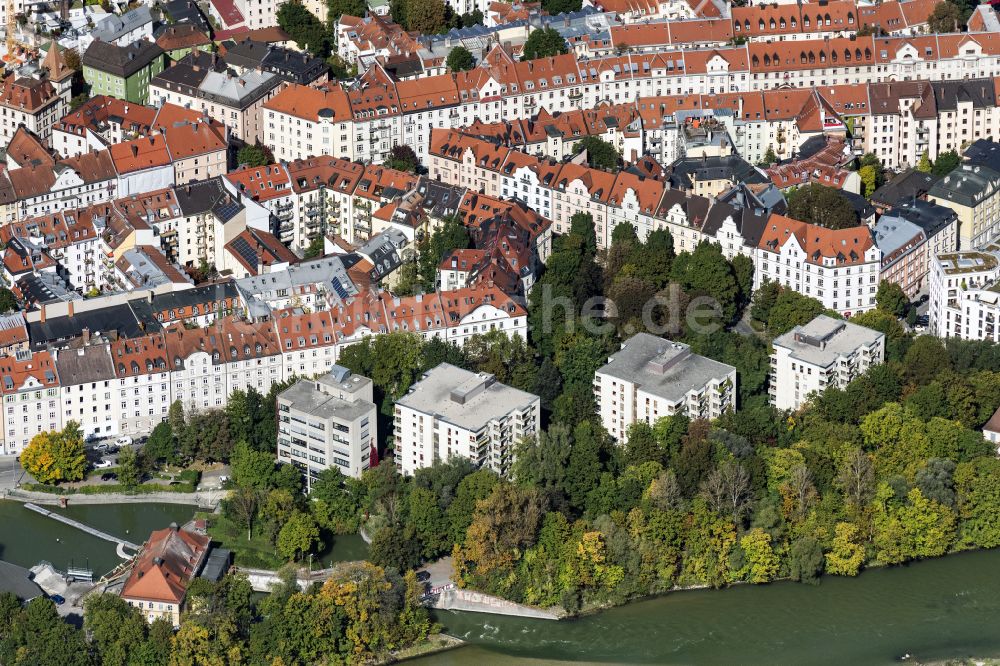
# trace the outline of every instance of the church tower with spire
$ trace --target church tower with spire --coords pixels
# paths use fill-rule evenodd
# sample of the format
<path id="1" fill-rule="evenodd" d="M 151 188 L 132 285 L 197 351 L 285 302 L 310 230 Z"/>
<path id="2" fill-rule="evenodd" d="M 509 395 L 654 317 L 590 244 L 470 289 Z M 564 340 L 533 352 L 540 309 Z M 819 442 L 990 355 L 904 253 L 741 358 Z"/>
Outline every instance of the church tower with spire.
<path id="1" fill-rule="evenodd" d="M 72 96 L 72 82 L 74 71 L 68 66 L 55 41 L 51 41 L 46 55 L 40 66 L 47 71 L 48 78 L 59 96 L 68 105 Z"/>

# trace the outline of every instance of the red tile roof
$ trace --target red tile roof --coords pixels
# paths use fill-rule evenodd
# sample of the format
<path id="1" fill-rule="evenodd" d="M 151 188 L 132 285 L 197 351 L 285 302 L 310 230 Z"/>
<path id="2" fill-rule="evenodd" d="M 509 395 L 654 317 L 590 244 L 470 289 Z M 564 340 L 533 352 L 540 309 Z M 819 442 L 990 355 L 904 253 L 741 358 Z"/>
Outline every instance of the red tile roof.
<path id="1" fill-rule="evenodd" d="M 866 225 L 838 230 L 832 230 L 772 213 L 768 220 L 758 245 L 759 249 L 777 253 L 794 236 L 797 242 L 806 254 L 806 262 L 822 265 L 824 259 L 834 259 L 837 267 L 866 263 L 865 253 L 874 246 L 874 239 L 870 228 Z"/>
<path id="2" fill-rule="evenodd" d="M 189 582 L 196 576 L 208 553 L 210 544 L 209 537 L 171 527 L 153 532 L 145 544 L 122 590 L 122 598 L 166 602 L 179 605 L 183 602 Z"/>

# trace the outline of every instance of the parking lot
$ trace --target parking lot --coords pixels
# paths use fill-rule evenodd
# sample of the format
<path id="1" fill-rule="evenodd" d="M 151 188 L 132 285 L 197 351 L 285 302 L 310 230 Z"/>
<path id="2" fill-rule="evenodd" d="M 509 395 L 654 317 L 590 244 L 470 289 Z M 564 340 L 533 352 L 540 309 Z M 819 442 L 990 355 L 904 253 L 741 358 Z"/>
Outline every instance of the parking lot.
<path id="1" fill-rule="evenodd" d="M 127 435 L 113 438 L 95 439 L 85 442 L 84 446 L 88 461 L 96 468 L 116 466 L 118 454 L 123 446 L 130 446 L 138 452 L 141 450 L 146 438 L 133 439 Z"/>

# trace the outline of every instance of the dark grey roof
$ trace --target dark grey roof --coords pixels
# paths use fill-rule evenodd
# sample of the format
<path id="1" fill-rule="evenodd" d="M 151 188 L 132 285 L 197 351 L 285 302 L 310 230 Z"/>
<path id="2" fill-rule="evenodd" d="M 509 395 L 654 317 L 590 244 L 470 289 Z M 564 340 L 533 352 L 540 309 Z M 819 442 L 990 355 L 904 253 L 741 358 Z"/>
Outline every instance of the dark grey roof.
<path id="1" fill-rule="evenodd" d="M 240 41 L 236 41 L 230 40 L 225 43 L 226 53 L 225 58 L 228 63 L 235 66 L 246 68 L 254 68 L 261 65 L 265 57 L 269 51 L 269 43 L 246 39 Z"/>
<path id="2" fill-rule="evenodd" d="M 368 257 L 374 267 L 370 272 L 371 279 L 378 281 L 402 265 L 402 261 L 394 244 L 388 235 L 378 234 L 366 244 L 358 249 L 358 253 Z"/>
<path id="3" fill-rule="evenodd" d="M 0 560 L 0 592 L 11 592 L 23 602 L 26 602 L 43 595 L 43 591 L 31 578 L 31 572 L 24 568 L 6 561 Z"/>
<path id="4" fill-rule="evenodd" d="M 825 148 L 827 144 L 827 136 L 820 134 L 807 139 L 795 152 L 795 160 L 802 160 L 810 158 Z"/>
<path id="5" fill-rule="evenodd" d="M 396 79 L 401 79 L 419 74 L 424 70 L 422 60 L 414 54 L 413 57 L 397 56 L 390 56 L 384 64 L 385 71 Z"/>
<path id="6" fill-rule="evenodd" d="M 190 63 L 179 62 L 165 69 L 152 79 L 152 83 L 161 87 L 168 87 L 164 84 L 171 84 L 174 86 L 181 86 L 181 92 L 190 95 L 195 91 L 207 75 L 208 71 L 204 69 L 200 69 L 196 70 Z"/>
<path id="7" fill-rule="evenodd" d="M 668 177 L 673 187 L 684 189 L 692 187 L 694 180 L 720 180 L 724 179 L 752 184 L 766 183 L 770 180 L 751 164 L 738 155 L 731 155 L 719 157 L 685 158 L 679 159 L 667 167 Z"/>
<path id="8" fill-rule="evenodd" d="M 888 211 L 886 215 L 898 216 L 923 229 L 927 238 L 933 238 L 936 234 L 949 225 L 957 218 L 956 214 L 952 209 L 919 199 L 914 199 L 899 202 L 897 206 Z"/>
<path id="9" fill-rule="evenodd" d="M 194 25 L 207 34 L 212 34 L 210 24 L 194 0 L 171 0 L 168 2 L 160 2 L 159 4 L 165 15 L 172 19 L 173 23 L 189 23 Z M 168 26 L 164 25 L 161 29 L 165 29 Z"/>
<path id="10" fill-rule="evenodd" d="M 127 78 L 153 62 L 158 58 L 163 58 L 164 51 L 155 43 L 143 40 L 139 40 L 125 48 L 111 43 L 95 40 L 88 48 L 82 58 L 82 64 L 118 76 Z"/>
<path id="11" fill-rule="evenodd" d="M 129 302 L 130 305 L 134 304 L 141 307 L 141 303 L 146 303 L 153 313 L 180 309 L 209 302 L 217 302 L 227 299 L 234 299 L 239 297 L 239 293 L 234 282 L 226 281 L 194 288 L 154 295 L 150 298 L 135 299 Z"/>
<path id="12" fill-rule="evenodd" d="M 66 283 L 57 273 L 28 273 L 17 279 L 17 286 L 22 295 L 23 302 L 29 305 L 37 305 L 77 300 L 81 298 L 76 292 L 72 291 Z"/>
<path id="13" fill-rule="evenodd" d="M 212 548 L 199 576 L 217 583 L 228 572 L 232 559 L 232 554 L 229 549 L 221 548 Z"/>
<path id="14" fill-rule="evenodd" d="M 713 204 L 709 199 L 710 206 L 702 230 L 706 235 L 714 237 L 720 229 L 722 224 L 727 218 L 731 218 L 742 236 L 744 245 L 748 247 L 756 247 L 765 228 L 769 214 L 762 209 L 738 208 L 724 202 L 717 201 Z"/>
<path id="15" fill-rule="evenodd" d="M 114 368 L 107 345 L 103 344 L 83 346 L 79 348 L 62 350 L 57 354 L 56 365 L 60 380 L 63 385 L 69 385 L 89 383 L 114 379 L 115 375 Z"/>
<path id="16" fill-rule="evenodd" d="M 203 82 L 210 71 L 222 72 L 227 70 L 226 63 L 215 54 L 211 54 L 195 49 L 176 62 L 171 66 L 166 68 L 152 79 L 153 83 L 166 87 L 165 84 L 170 84 L 181 87 L 181 91 L 189 95 L 197 95 L 198 88 Z"/>
<path id="17" fill-rule="evenodd" d="M 709 200 L 703 197 L 692 195 L 690 191 L 685 191 L 672 188 L 665 191 L 657 213 L 658 217 L 664 218 L 670 210 L 677 206 L 685 212 L 687 220 L 694 226 L 700 227 L 705 221 L 709 212 Z"/>
<path id="18" fill-rule="evenodd" d="M 422 208 L 434 217 L 443 217 L 453 215 L 457 212 L 460 203 L 466 192 L 466 188 L 448 184 L 433 180 L 425 176 L 421 176 L 417 185 L 417 190 L 423 198 L 421 204 Z"/>
<path id="19" fill-rule="evenodd" d="M 140 318 L 134 313 L 129 304 L 120 304 L 89 311 L 77 312 L 72 316 L 49 317 L 43 322 L 28 323 L 28 330 L 32 349 L 42 349 L 48 346 L 61 347 L 67 342 L 81 336 L 84 328 L 88 328 L 92 334 L 116 331 L 120 337 L 137 337 L 160 330 L 160 326 L 155 319 Z"/>
<path id="20" fill-rule="evenodd" d="M 985 166 L 963 163 L 958 167 L 933 185 L 928 192 L 929 196 L 954 202 L 967 207 L 974 207 L 981 203 L 984 197 L 990 194 L 1000 187 L 1000 173 Z"/>
<path id="21" fill-rule="evenodd" d="M 731 205 L 739 209 L 745 209 L 758 210 L 764 213 L 772 213 L 783 215 L 787 209 L 787 203 L 781 191 L 772 184 L 758 192 L 754 192 L 744 183 L 738 183 L 736 186 L 719 195 L 718 200 Z"/>
<path id="22" fill-rule="evenodd" d="M 190 183 L 175 188 L 175 195 L 182 212 L 186 216 L 201 214 L 213 209 L 220 200 L 224 198 L 226 191 L 219 177 Z"/>
<path id="23" fill-rule="evenodd" d="M 899 174 L 874 192 L 870 198 L 873 203 L 888 207 L 895 206 L 900 200 L 907 200 L 925 195 L 937 180 L 936 176 L 912 168 Z"/>
<path id="24" fill-rule="evenodd" d="M 985 166 L 1000 172 L 1000 143 L 985 139 L 979 139 L 969 146 L 964 153 L 965 160 L 970 163 Z"/>
<path id="25" fill-rule="evenodd" d="M 971 102 L 976 109 L 995 106 L 994 84 L 992 79 L 975 79 L 971 80 L 932 81 L 931 85 L 935 96 L 937 112 L 957 110 L 957 104 Z"/>
<path id="26" fill-rule="evenodd" d="M 261 69 L 275 74 L 285 81 L 306 85 L 316 80 L 329 70 L 324 61 L 309 54 L 245 38 L 242 42 L 226 42 L 227 49 L 225 59 L 228 64 L 245 69 Z"/>
<path id="27" fill-rule="evenodd" d="M 862 195 L 844 190 L 840 190 L 840 194 L 849 201 L 860 219 L 863 220 L 870 217 L 875 214 L 875 210 L 871 203 Z"/>

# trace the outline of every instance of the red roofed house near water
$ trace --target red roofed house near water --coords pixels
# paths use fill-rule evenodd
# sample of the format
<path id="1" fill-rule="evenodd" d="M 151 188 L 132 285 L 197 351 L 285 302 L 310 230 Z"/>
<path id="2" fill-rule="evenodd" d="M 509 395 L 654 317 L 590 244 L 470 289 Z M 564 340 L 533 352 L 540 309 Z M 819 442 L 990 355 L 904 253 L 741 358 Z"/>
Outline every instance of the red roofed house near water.
<path id="1" fill-rule="evenodd" d="M 182 530 L 173 524 L 168 528 L 152 532 L 145 544 L 122 590 L 122 598 L 132 606 L 139 608 L 143 616 L 151 623 L 161 617 L 168 619 L 174 627 L 180 626 L 180 613 L 190 582 L 200 571 L 206 559 L 210 543 L 209 537 Z"/>

